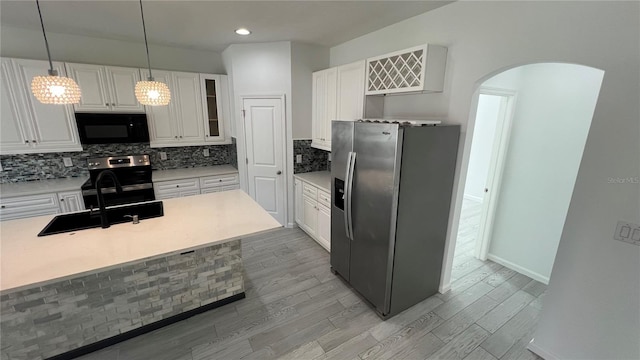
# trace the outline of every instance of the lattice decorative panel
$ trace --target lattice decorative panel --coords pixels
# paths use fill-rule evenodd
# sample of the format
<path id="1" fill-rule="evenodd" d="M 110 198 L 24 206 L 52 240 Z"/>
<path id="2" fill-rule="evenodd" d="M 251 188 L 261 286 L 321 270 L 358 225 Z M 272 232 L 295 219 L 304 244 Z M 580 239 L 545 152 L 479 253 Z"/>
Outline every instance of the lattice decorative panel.
<path id="1" fill-rule="evenodd" d="M 367 71 L 367 94 L 379 94 L 408 91 L 417 91 L 422 90 L 424 76 L 424 72 L 426 49 L 423 47 L 410 49 L 405 52 L 395 53 L 384 57 L 369 59 Z"/>

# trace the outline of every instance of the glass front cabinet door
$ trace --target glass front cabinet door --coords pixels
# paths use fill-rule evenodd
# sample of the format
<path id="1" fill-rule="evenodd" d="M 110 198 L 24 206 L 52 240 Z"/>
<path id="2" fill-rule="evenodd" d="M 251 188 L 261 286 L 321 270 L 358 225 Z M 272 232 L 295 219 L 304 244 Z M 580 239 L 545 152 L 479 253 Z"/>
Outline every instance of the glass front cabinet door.
<path id="1" fill-rule="evenodd" d="M 229 142 L 230 140 L 226 134 L 227 129 L 225 127 L 228 120 L 224 117 L 228 116 L 228 96 L 227 75 L 217 75 L 201 74 L 201 86 L 203 94 L 203 107 L 205 135 L 205 142 L 218 143 Z"/>

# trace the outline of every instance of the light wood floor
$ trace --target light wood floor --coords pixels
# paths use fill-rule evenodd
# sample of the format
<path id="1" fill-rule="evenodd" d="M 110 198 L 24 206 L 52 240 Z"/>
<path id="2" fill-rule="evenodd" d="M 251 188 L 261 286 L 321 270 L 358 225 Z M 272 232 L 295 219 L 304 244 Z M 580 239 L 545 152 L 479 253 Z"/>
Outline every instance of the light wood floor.
<path id="1" fill-rule="evenodd" d="M 243 240 L 243 254 L 246 270 L 246 299 L 222 307 L 88 355 L 81 358 L 85 360 L 112 359 L 194 360 L 205 359 L 332 359 L 357 360 L 380 359 L 468 359 L 472 360 L 509 359 L 540 359 L 525 348 L 531 338 L 537 322 L 545 289 L 544 285 L 490 261 L 484 262 L 474 259 L 472 255 L 480 208 L 472 203 L 465 203 L 454 263 L 452 290 L 445 294 L 439 294 L 384 322 L 341 281 L 329 272 L 329 254 L 299 229 L 285 229 Z"/>

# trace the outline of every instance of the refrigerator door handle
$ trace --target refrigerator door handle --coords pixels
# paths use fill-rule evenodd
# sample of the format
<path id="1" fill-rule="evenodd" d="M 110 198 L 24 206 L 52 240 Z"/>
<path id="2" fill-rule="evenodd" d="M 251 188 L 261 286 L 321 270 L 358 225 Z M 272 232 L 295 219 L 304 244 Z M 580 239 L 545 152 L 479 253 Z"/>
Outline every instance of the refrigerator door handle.
<path id="1" fill-rule="evenodd" d="M 353 179 L 355 166 L 356 156 L 356 152 L 350 152 L 349 155 L 347 179 L 346 204 L 345 209 L 346 207 L 345 215 L 347 219 L 346 224 L 346 230 L 348 234 L 347 236 L 350 240 L 354 240 L 353 228 L 352 219 L 352 201 Z"/>
<path id="2" fill-rule="evenodd" d="M 345 173 L 345 184 L 343 197 L 344 201 L 344 217 L 345 231 L 347 239 L 351 240 L 350 236 L 349 227 L 349 191 L 348 187 L 351 163 L 351 156 L 352 152 L 349 152 L 347 156 L 346 166 Z"/>

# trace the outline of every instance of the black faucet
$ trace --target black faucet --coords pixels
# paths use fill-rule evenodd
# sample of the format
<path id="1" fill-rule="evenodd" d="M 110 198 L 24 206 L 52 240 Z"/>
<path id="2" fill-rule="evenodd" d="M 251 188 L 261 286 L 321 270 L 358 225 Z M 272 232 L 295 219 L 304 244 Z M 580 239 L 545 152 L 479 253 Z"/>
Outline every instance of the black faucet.
<path id="1" fill-rule="evenodd" d="M 109 228 L 110 226 L 107 215 L 105 207 L 104 199 L 101 188 L 102 186 L 102 179 L 106 176 L 111 178 L 115 184 L 117 194 L 118 193 L 122 193 L 122 188 L 120 183 L 115 175 L 111 170 L 105 170 L 100 172 L 96 179 L 95 184 L 97 195 L 101 221 L 101 228 Z"/>

